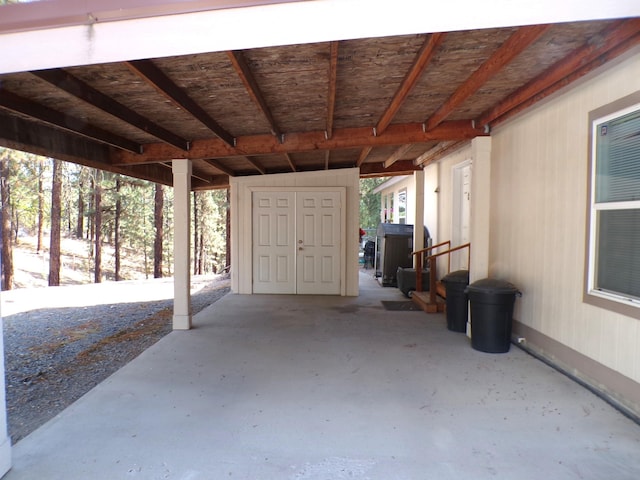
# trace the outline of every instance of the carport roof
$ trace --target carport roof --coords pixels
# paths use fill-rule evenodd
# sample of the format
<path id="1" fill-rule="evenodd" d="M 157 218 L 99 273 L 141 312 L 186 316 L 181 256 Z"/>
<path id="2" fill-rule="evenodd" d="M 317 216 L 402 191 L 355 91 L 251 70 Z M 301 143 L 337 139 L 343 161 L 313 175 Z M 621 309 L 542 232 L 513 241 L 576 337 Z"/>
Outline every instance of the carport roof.
<path id="1" fill-rule="evenodd" d="M 193 159 L 193 189 L 222 188 L 228 186 L 229 177 L 359 167 L 362 176 L 407 174 L 435 160 L 475 136 L 489 134 L 492 128 L 640 43 L 640 19 L 636 18 L 355 39 L 216 52 L 0 74 L 0 145 L 171 185 L 170 162 L 174 159 Z"/>

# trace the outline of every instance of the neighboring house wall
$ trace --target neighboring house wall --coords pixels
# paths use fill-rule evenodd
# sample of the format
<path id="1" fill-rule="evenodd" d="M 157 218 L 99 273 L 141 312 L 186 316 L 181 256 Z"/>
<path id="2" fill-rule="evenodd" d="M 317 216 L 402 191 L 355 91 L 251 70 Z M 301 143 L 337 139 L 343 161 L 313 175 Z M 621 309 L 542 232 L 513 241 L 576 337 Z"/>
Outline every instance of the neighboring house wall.
<path id="1" fill-rule="evenodd" d="M 404 190 L 407 192 L 406 211 L 406 224 L 414 224 L 416 210 L 415 205 L 416 192 L 415 191 L 415 181 L 413 175 L 409 176 L 395 177 L 381 185 L 375 190 L 379 192 L 381 196 L 381 215 L 380 213 L 381 222 L 384 221 L 385 198 L 389 196 L 393 196 L 393 215 L 391 223 L 399 223 L 399 207 L 400 203 L 399 196 L 400 192 Z"/>
<path id="2" fill-rule="evenodd" d="M 299 189 L 323 187 L 346 187 L 346 203 L 343 207 L 346 218 L 346 233 L 345 276 L 342 280 L 345 286 L 345 294 L 349 296 L 358 296 L 358 282 L 359 181 L 359 168 L 313 172 L 293 173 L 272 175 L 231 178 L 231 223 L 236 227 L 231 229 L 231 262 L 232 290 L 237 293 L 248 294 L 252 293 L 252 237 L 251 194 L 253 189 L 265 187 L 274 188 L 294 188 Z"/>

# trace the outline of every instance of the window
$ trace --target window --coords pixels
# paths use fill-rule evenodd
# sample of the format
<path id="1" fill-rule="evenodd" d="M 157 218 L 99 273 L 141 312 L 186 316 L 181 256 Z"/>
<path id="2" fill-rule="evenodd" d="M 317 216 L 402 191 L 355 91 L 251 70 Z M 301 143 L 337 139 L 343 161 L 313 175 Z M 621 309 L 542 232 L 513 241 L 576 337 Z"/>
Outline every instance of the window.
<path id="1" fill-rule="evenodd" d="M 635 308 L 640 307 L 640 102 L 632 106 L 592 120 L 591 125 L 592 131 L 589 253 L 588 294 Z"/>
<path id="2" fill-rule="evenodd" d="M 393 199 L 394 193 L 389 194 L 384 196 L 384 216 L 383 221 L 386 223 L 393 223 Z"/>
<path id="3" fill-rule="evenodd" d="M 403 188 L 398 194 L 398 224 L 406 224 L 407 216 L 406 208 L 407 206 L 407 190 Z"/>

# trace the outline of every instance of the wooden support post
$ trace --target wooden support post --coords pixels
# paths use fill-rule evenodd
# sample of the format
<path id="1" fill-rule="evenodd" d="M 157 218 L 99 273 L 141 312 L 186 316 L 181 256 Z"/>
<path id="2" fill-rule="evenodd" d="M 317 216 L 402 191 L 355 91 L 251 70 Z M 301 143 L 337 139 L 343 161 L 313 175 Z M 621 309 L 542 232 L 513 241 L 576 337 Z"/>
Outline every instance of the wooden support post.
<path id="1" fill-rule="evenodd" d="M 423 258 L 423 253 L 421 252 L 416 254 L 416 291 L 418 292 L 422 292 L 423 290 L 422 280 Z"/>
<path id="2" fill-rule="evenodd" d="M 432 255 L 429 259 L 429 271 L 430 269 L 429 276 L 430 280 L 429 291 L 429 303 L 435 306 L 436 302 L 436 257 Z"/>

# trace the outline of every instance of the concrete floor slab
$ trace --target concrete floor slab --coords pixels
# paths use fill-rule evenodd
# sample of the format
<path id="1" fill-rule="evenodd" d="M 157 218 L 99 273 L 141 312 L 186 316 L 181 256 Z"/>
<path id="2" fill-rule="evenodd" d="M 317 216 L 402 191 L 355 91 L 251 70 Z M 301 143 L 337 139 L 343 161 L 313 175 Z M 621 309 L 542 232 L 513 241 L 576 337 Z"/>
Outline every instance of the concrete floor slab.
<path id="1" fill-rule="evenodd" d="M 173 332 L 14 447 L 14 466 L 5 480 L 48 479 L 225 479 L 470 479 L 640 479 L 640 427 L 579 385 L 515 347 L 505 354 L 490 354 L 473 351 L 466 335 L 447 331 L 444 315 L 385 311 L 379 300 L 401 300 L 398 289 L 379 287 L 365 271 L 361 273 L 361 297 L 263 296 L 229 295 L 196 316 L 191 331 Z"/>

